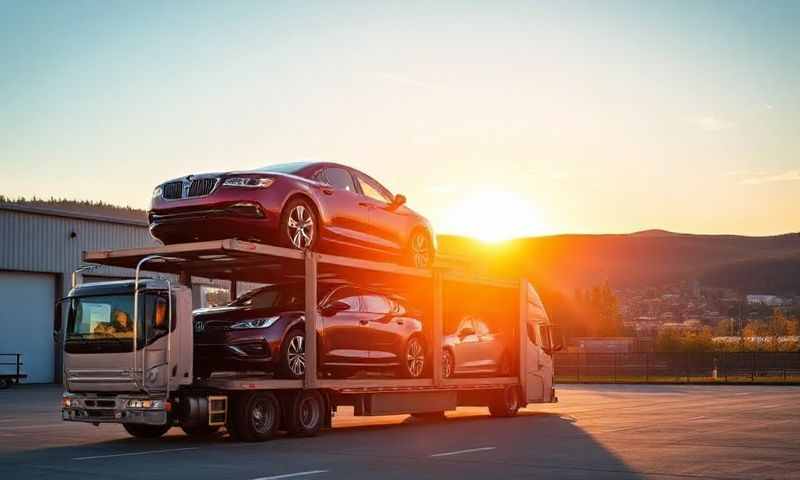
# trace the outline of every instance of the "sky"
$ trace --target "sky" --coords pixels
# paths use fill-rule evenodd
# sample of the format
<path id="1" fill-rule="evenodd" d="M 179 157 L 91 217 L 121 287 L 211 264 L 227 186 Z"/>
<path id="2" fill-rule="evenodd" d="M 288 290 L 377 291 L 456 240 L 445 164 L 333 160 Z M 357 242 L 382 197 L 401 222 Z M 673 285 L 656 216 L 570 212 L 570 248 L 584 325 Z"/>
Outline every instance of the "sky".
<path id="1" fill-rule="evenodd" d="M 655 228 L 692 233 L 777 234 L 800 229 L 800 2 L 683 1 L 313 2 L 146 2 L 46 2 L 0 1 L 0 176 L 0 195 L 79 198 L 147 208 L 153 187 L 167 179 L 191 173 L 244 169 L 297 160 L 326 160 L 349 164 L 374 176 L 432 221 L 436 231 L 494 238 L 561 233 L 623 233 Z"/>

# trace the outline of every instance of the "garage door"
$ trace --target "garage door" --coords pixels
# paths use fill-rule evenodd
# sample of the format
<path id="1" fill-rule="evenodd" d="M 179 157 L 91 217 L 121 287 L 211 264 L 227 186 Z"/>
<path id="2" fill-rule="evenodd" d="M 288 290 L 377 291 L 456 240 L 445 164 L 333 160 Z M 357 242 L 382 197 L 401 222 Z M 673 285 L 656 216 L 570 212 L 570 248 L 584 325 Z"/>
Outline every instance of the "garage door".
<path id="1" fill-rule="evenodd" d="M 27 383 L 47 383 L 54 381 L 54 353 L 52 335 L 54 312 L 55 279 L 53 275 L 29 273 L 7 272 L 0 272 L 0 353 L 23 353 L 23 372 L 28 374 Z M 4 372 L 9 371 L 13 367 L 1 366 Z M 0 363 L 7 362 L 9 357 L 1 357 Z"/>

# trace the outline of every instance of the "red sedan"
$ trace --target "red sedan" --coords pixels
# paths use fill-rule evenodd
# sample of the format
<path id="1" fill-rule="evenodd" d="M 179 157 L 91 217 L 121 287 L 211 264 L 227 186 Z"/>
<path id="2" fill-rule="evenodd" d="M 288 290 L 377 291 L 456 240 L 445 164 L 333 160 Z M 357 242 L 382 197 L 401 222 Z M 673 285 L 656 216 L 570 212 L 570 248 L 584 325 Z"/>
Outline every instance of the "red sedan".
<path id="1" fill-rule="evenodd" d="M 327 250 L 338 253 L 344 248 L 395 256 L 411 266 L 426 268 L 432 264 L 435 253 L 435 237 L 428 220 L 407 207 L 403 195 L 395 195 L 374 179 L 362 172 L 340 164 L 316 162 L 298 162 L 270 166 L 256 170 L 192 175 L 171 180 L 160 185 L 153 192 L 149 219 L 151 235 L 167 244 L 228 238 L 237 238 L 301 249 Z"/>

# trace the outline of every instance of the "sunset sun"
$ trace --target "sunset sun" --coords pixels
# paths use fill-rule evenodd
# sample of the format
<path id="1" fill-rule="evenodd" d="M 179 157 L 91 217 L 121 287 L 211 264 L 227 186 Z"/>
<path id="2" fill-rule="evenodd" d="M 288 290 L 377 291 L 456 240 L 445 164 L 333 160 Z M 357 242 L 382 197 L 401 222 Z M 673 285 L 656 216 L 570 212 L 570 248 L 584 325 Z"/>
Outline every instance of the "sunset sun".
<path id="1" fill-rule="evenodd" d="M 474 193 L 455 202 L 448 213 L 446 222 L 447 230 L 457 234 L 470 236 L 486 242 L 499 242 L 523 236 L 542 234 L 545 229 L 541 222 L 541 217 L 537 209 L 522 197 L 515 193 L 492 190 L 482 190 Z"/>

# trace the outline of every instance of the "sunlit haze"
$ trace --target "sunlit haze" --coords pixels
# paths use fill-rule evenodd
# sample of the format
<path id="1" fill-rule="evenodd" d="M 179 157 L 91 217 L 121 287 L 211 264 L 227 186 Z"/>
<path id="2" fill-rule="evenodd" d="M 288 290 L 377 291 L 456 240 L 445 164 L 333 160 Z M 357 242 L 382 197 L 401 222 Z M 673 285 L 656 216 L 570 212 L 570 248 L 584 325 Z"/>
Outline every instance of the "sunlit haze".
<path id="1" fill-rule="evenodd" d="M 411 207 L 430 218 L 438 233 L 458 233 L 493 241 L 519 236 L 572 232 L 627 232 L 655 228 L 687 232 L 762 235 L 799 230 L 800 202 L 800 2 L 386 2 L 97 2 L 3 2 L 0 10 L 0 171 L 4 180 L 0 194 L 88 199 L 146 208 L 155 184 L 183 174 L 248 168 L 296 160 L 329 160 L 349 164 L 370 173 L 393 191 L 405 194 Z"/>

